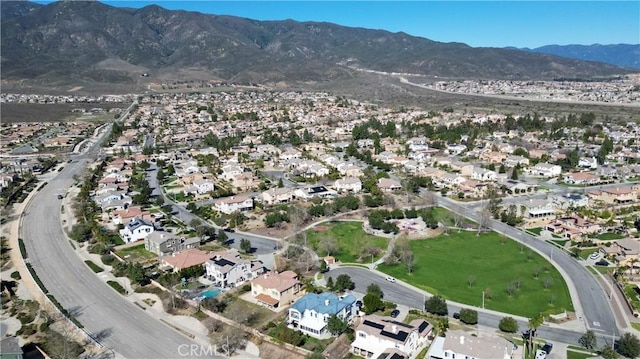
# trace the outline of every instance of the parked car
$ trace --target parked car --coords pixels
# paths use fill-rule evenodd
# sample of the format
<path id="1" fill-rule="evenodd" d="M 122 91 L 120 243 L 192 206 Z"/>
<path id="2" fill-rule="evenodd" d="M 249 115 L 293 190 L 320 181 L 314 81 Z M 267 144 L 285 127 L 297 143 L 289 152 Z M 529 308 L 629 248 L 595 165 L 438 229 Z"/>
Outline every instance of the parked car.
<path id="1" fill-rule="evenodd" d="M 595 265 L 600 266 L 605 266 L 605 267 L 609 265 L 609 262 L 603 259 L 595 263 Z"/>
<path id="2" fill-rule="evenodd" d="M 228 227 L 224 228 L 225 233 L 226 232 L 233 233 L 235 232 L 235 230 L 229 227 Z"/>
<path id="3" fill-rule="evenodd" d="M 542 351 L 547 352 L 545 353 L 550 354 L 553 346 L 553 344 L 549 342 L 546 342 L 542 348 Z"/>
<path id="4" fill-rule="evenodd" d="M 455 312 L 454 314 L 453 312 L 453 318 L 456 319 L 460 319 L 460 315 L 459 312 Z"/>
<path id="5" fill-rule="evenodd" d="M 386 279 L 388 281 L 394 283 L 396 282 L 396 279 L 390 276 L 387 276 Z"/>
<path id="6" fill-rule="evenodd" d="M 394 309 L 390 314 L 391 317 L 394 318 L 398 317 L 398 316 L 400 313 L 401 312 L 397 309 Z"/>
<path id="7" fill-rule="evenodd" d="M 600 253 L 599 252 L 596 252 L 592 253 L 589 257 L 589 259 L 593 260 L 597 260 L 600 257 Z"/>

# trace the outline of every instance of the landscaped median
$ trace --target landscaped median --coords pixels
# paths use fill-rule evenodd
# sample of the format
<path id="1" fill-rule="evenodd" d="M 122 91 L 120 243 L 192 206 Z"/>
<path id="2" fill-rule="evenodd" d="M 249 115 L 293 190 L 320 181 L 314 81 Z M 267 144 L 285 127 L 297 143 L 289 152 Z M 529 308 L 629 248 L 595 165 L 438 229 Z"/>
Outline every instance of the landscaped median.
<path id="1" fill-rule="evenodd" d="M 106 282 L 109 285 L 118 292 L 123 295 L 127 295 L 127 291 L 117 282 L 112 280 L 110 280 Z"/>
<path id="2" fill-rule="evenodd" d="M 85 260 L 85 264 L 91 268 L 95 273 L 99 273 L 104 271 L 105 270 L 90 260 Z"/>
<path id="3" fill-rule="evenodd" d="M 410 241 L 409 244 L 415 256 L 415 266 L 411 275 L 403 264 L 379 265 L 377 269 L 396 278 L 434 294 L 440 294 L 449 300 L 474 306 L 481 307 L 484 293 L 485 308 L 497 311 L 531 318 L 539 313 L 554 314 L 574 310 L 567 286 L 559 272 L 547 261 L 534 251 L 512 240 L 495 233 L 488 233 L 477 236 L 475 232 L 461 231 L 438 236 L 434 238 Z"/>

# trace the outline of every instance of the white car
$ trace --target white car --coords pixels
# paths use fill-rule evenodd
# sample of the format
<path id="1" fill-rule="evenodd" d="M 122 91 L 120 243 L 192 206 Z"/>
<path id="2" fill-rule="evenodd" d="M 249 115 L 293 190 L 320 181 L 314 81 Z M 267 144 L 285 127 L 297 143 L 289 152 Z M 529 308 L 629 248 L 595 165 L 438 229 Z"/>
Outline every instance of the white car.
<path id="1" fill-rule="evenodd" d="M 387 281 L 394 283 L 396 282 L 396 279 L 392 277 L 388 276 L 386 278 Z"/>
<path id="2" fill-rule="evenodd" d="M 599 252 L 596 252 L 592 253 L 589 257 L 589 259 L 593 260 L 597 260 L 600 257 L 600 253 Z"/>

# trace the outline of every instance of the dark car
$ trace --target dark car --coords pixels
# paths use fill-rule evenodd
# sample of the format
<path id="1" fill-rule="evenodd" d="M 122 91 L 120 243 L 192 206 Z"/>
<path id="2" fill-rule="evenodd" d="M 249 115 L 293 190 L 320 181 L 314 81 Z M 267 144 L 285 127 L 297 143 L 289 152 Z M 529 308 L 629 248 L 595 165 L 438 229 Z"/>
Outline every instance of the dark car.
<path id="1" fill-rule="evenodd" d="M 229 227 L 227 227 L 223 229 L 225 232 L 234 233 L 235 231 L 235 230 Z"/>
<path id="2" fill-rule="evenodd" d="M 64 196 L 60 194 L 59 194 L 58 193 L 57 198 L 60 200 L 64 198 Z"/>
<path id="3" fill-rule="evenodd" d="M 401 312 L 397 309 L 395 309 L 391 312 L 390 316 L 393 318 L 397 318 L 400 313 Z"/>
<path id="4" fill-rule="evenodd" d="M 459 312 L 455 312 L 454 314 L 453 312 L 453 318 L 456 319 L 460 319 L 460 315 Z"/>
<path id="5" fill-rule="evenodd" d="M 548 354 L 550 354 L 553 346 L 553 344 L 549 342 L 546 342 L 542 348 L 541 350 L 547 353 Z"/>
<path id="6" fill-rule="evenodd" d="M 609 265 L 609 262 L 603 259 L 604 260 L 601 260 L 595 263 L 595 265 L 600 266 L 605 266 L 605 267 Z"/>

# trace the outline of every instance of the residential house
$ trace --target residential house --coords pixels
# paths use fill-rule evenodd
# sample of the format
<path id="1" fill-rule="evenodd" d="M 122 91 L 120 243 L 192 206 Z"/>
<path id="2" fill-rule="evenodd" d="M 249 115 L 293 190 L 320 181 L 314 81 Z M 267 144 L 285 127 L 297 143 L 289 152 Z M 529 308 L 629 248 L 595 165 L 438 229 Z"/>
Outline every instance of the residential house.
<path id="1" fill-rule="evenodd" d="M 301 158 L 301 152 L 294 149 L 292 149 L 281 153 L 279 157 L 281 159 L 279 160 L 287 161 L 293 159 L 297 159 Z"/>
<path id="2" fill-rule="evenodd" d="M 615 262 L 620 266 L 635 266 L 635 264 L 640 263 L 640 243 L 637 239 L 627 238 L 615 241 L 610 247 L 602 246 L 599 250 L 606 255 L 614 257 Z"/>
<path id="3" fill-rule="evenodd" d="M 584 157 L 580 158 L 578 163 L 578 167 L 588 169 L 595 169 L 598 167 L 598 163 L 596 158 L 594 157 L 589 158 L 587 157 Z"/>
<path id="4" fill-rule="evenodd" d="M 553 233 L 572 240 L 579 239 L 586 235 L 599 233 L 602 230 L 600 225 L 578 216 L 570 216 L 558 218 L 554 221 L 548 224 L 545 229 Z"/>
<path id="5" fill-rule="evenodd" d="M 519 357 L 516 350 L 517 346 L 504 338 L 498 337 L 481 337 L 475 336 L 461 330 L 448 330 L 445 337 L 436 336 L 433 341 L 427 353 L 426 358 L 433 359 L 512 359 L 523 357 L 521 352 Z"/>
<path id="6" fill-rule="evenodd" d="M 427 339 L 433 329 L 431 325 L 423 319 L 417 319 L 408 324 L 403 323 L 390 318 L 373 315 L 369 315 L 364 317 L 362 322 L 355 329 L 355 341 L 351 343 L 350 353 L 367 358 L 379 358 L 381 354 L 390 349 L 395 349 L 399 351 L 408 358 L 413 357 L 427 344 Z"/>
<path id="7" fill-rule="evenodd" d="M 241 195 L 226 198 L 215 201 L 214 206 L 218 211 L 226 214 L 230 214 L 234 212 L 243 212 L 248 211 L 253 209 L 253 199 L 247 196 Z"/>
<path id="8" fill-rule="evenodd" d="M 334 198 L 338 195 L 334 190 L 330 190 L 323 186 L 311 186 L 308 187 L 296 189 L 294 193 L 295 197 L 305 199 L 310 199 L 314 197 L 327 198 Z"/>
<path id="9" fill-rule="evenodd" d="M 521 205 L 524 206 L 525 210 L 523 214 L 523 217 L 534 219 L 549 217 L 555 216 L 556 210 L 551 202 L 545 199 L 530 199 L 527 201 L 522 203 Z"/>
<path id="10" fill-rule="evenodd" d="M 175 252 L 179 252 L 188 249 L 200 247 L 200 238 L 196 237 L 185 238 L 183 237 L 179 237 L 167 232 L 162 232 L 156 231 L 151 233 L 144 239 L 145 249 L 159 256 L 164 256 Z"/>
<path id="11" fill-rule="evenodd" d="M 362 183 L 359 178 L 352 177 L 349 177 L 336 180 L 334 184 L 334 189 L 339 192 L 343 191 L 348 192 L 359 193 L 362 189 Z"/>
<path id="12" fill-rule="evenodd" d="M 330 292 L 319 293 L 309 293 L 296 301 L 289 309 L 288 323 L 290 327 L 310 336 L 321 339 L 328 339 L 331 335 L 327 329 L 327 323 L 330 316 L 334 315 L 351 323 L 357 311 L 356 304 L 356 298 L 351 294 L 340 296 Z"/>
<path id="13" fill-rule="evenodd" d="M 213 281 L 220 287 L 235 287 L 255 277 L 264 273 L 266 269 L 261 261 L 252 261 L 241 258 L 237 250 L 233 249 L 232 250 L 215 252 L 210 257 L 204 264 L 207 278 Z"/>
<path id="14" fill-rule="evenodd" d="M 544 177 L 547 178 L 555 177 L 559 176 L 562 170 L 561 166 L 557 165 L 550 164 L 545 162 L 546 163 L 538 163 L 533 167 L 528 169 L 528 171 L 531 175 Z"/>
<path id="15" fill-rule="evenodd" d="M 381 191 L 386 192 L 393 192 L 401 190 L 402 188 L 401 184 L 397 181 L 393 179 L 389 178 L 382 178 L 378 179 L 377 185 Z"/>
<path id="16" fill-rule="evenodd" d="M 192 185 L 188 186 L 183 189 L 183 193 L 186 195 L 188 194 L 201 195 L 215 190 L 215 185 L 211 180 L 207 179 L 196 179 L 192 181 Z"/>
<path id="17" fill-rule="evenodd" d="M 137 217 L 150 222 L 155 222 L 156 218 L 151 212 L 143 210 L 140 206 L 131 206 L 126 209 L 113 211 L 110 214 L 112 221 L 115 225 L 121 224 L 125 225 Z"/>
<path id="18" fill-rule="evenodd" d="M 281 188 L 273 188 L 266 191 L 262 192 L 262 200 L 265 204 L 270 205 L 285 203 L 289 203 L 293 200 L 294 192 L 293 190 L 285 187 Z"/>
<path id="19" fill-rule="evenodd" d="M 528 166 L 530 162 L 528 158 L 521 156 L 513 155 L 511 155 L 506 158 L 504 162 L 503 162 L 506 167 L 514 167 L 518 165 L 523 166 Z"/>
<path id="20" fill-rule="evenodd" d="M 297 274 L 292 271 L 286 271 L 281 273 L 267 273 L 259 276 L 251 281 L 251 288 L 252 296 L 256 299 L 258 303 L 270 308 L 276 308 L 293 303 L 298 297 L 304 293 L 304 286 L 298 279 Z"/>
<path id="21" fill-rule="evenodd" d="M 0 340 L 0 359 L 24 359 L 24 352 L 19 342 L 17 337 L 13 336 L 9 336 Z"/>
<path id="22" fill-rule="evenodd" d="M 146 236 L 155 231 L 153 224 L 143 219 L 137 217 L 127 223 L 124 228 L 119 231 L 121 238 L 127 243 L 135 242 L 144 239 Z"/>
<path id="23" fill-rule="evenodd" d="M 609 188 L 598 190 L 592 190 L 588 192 L 589 197 L 596 201 L 600 201 L 606 204 L 611 204 L 616 205 L 633 203 L 638 200 L 638 194 L 637 190 L 631 187 L 617 187 L 613 188 Z"/>
<path id="24" fill-rule="evenodd" d="M 600 178 L 594 174 L 587 172 L 577 172 L 575 173 L 571 173 L 564 175 L 563 180 L 566 184 L 587 185 L 592 185 L 600 183 Z"/>
<path id="25" fill-rule="evenodd" d="M 585 207 L 589 206 L 589 197 L 578 193 L 568 193 L 561 196 L 556 196 L 552 197 L 552 201 L 559 209 L 578 208 Z"/>
<path id="26" fill-rule="evenodd" d="M 497 178 L 497 173 L 494 171 L 486 169 L 479 167 L 475 167 L 471 175 L 471 179 L 477 180 L 480 181 L 495 181 Z"/>
<path id="27" fill-rule="evenodd" d="M 180 252 L 176 252 L 161 258 L 161 266 L 167 266 L 172 268 L 173 272 L 177 272 L 184 269 L 196 266 L 200 266 L 207 262 L 211 256 L 209 253 L 196 248 L 190 248 L 192 249 L 187 249 Z"/>

